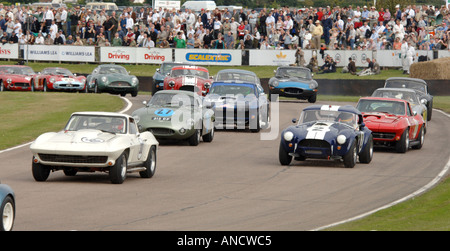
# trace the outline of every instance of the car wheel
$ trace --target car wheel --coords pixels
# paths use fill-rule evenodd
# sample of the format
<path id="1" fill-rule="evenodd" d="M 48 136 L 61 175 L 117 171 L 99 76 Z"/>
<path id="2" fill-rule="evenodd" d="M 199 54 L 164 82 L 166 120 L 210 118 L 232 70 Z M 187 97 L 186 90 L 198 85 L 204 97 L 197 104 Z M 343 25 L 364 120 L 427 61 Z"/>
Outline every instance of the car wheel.
<path id="1" fill-rule="evenodd" d="M 31 80 L 30 84 L 31 88 L 31 92 L 35 92 L 35 89 L 34 80 Z"/>
<path id="2" fill-rule="evenodd" d="M 147 159 L 145 162 L 145 166 L 146 170 L 144 171 L 139 172 L 141 178 L 150 178 L 154 176 L 156 169 L 156 157 L 157 159 L 156 152 L 156 147 L 152 145 L 149 151 Z"/>
<path id="3" fill-rule="evenodd" d="M 398 153 L 404 153 L 408 150 L 409 146 L 409 128 L 406 128 L 401 137 L 400 141 L 397 142 L 395 146 Z"/>
<path id="4" fill-rule="evenodd" d="M 424 129 L 424 125 L 422 125 L 422 126 L 417 139 L 419 140 L 419 144 L 417 145 L 412 146 L 413 149 L 421 149 L 424 143 L 424 136 L 425 132 Z"/>
<path id="5" fill-rule="evenodd" d="M 5 90 L 4 84 L 1 80 L 0 82 L 0 92 L 4 92 Z"/>
<path id="6" fill-rule="evenodd" d="M 47 83 L 44 81 L 43 86 L 43 91 L 46 92 L 48 91 Z"/>
<path id="7" fill-rule="evenodd" d="M 373 157 L 373 138 L 372 134 L 371 134 L 366 145 L 363 150 L 359 156 L 359 159 L 360 163 L 370 163 Z"/>
<path id="8" fill-rule="evenodd" d="M 111 167 L 109 173 L 110 179 L 113 184 L 122 184 L 126 178 L 127 166 L 127 157 L 125 153 L 122 153 L 116 161 L 115 165 Z"/>
<path id="9" fill-rule="evenodd" d="M 97 82 L 95 82 L 94 87 L 94 93 L 100 93 L 99 90 Z"/>
<path id="10" fill-rule="evenodd" d="M 13 199 L 11 196 L 7 196 L 3 201 L 1 205 L 0 212 L 1 219 L 0 220 L 0 231 L 11 231 L 13 227 L 15 218 L 15 204 Z"/>
<path id="11" fill-rule="evenodd" d="M 308 99 L 308 102 L 311 103 L 315 103 L 317 99 L 317 95 L 312 95 L 314 96 L 310 96 Z"/>
<path id="12" fill-rule="evenodd" d="M 199 129 L 195 129 L 195 131 L 193 135 L 189 138 L 189 144 L 192 146 L 197 146 L 199 144 L 200 140 L 200 136 L 201 134 Z"/>
<path id="13" fill-rule="evenodd" d="M 137 91 L 133 91 L 131 94 L 132 97 L 136 97 L 138 94 L 138 92 Z"/>
<path id="14" fill-rule="evenodd" d="M 49 176 L 50 172 L 50 168 L 47 166 L 43 165 L 39 163 L 35 163 L 33 160 L 32 167 L 32 172 L 33 176 L 36 181 L 46 181 Z"/>
<path id="15" fill-rule="evenodd" d="M 214 126 L 212 126 L 211 131 L 207 134 L 202 136 L 203 141 L 206 142 L 212 142 L 212 141 L 214 137 Z"/>
<path id="16" fill-rule="evenodd" d="M 280 143 L 279 150 L 279 161 L 281 165 L 289 165 L 291 162 L 293 157 L 289 155 L 289 154 L 284 148 L 282 143 Z"/>
<path id="17" fill-rule="evenodd" d="M 357 157 L 356 140 L 353 140 L 353 142 L 348 152 L 343 156 L 344 166 L 347 168 L 353 168 L 356 164 Z"/>
<path id="18" fill-rule="evenodd" d="M 432 117 L 432 111 L 433 103 L 433 99 L 429 104 L 427 108 L 427 120 L 430 121 Z"/>

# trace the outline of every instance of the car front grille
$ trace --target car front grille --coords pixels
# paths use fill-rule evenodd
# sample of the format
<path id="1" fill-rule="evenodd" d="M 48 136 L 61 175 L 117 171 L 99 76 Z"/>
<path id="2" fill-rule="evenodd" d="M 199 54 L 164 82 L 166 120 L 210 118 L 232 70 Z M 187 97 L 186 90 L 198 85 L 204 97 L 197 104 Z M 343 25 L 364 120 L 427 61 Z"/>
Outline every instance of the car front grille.
<path id="1" fill-rule="evenodd" d="M 114 82 L 110 83 L 110 86 L 113 87 L 129 87 L 131 86 L 130 83 L 119 81 Z"/>
<path id="2" fill-rule="evenodd" d="M 305 139 L 299 142 L 299 146 L 310 148 L 330 148 L 330 145 L 327 141 L 321 140 Z"/>
<path id="3" fill-rule="evenodd" d="M 48 162 L 63 163 L 67 163 L 88 164 L 102 164 L 107 162 L 108 157 L 106 156 L 90 156 L 72 155 L 68 155 L 48 154 L 39 154 L 39 158 L 43 161 Z"/>
<path id="4" fill-rule="evenodd" d="M 14 83 L 14 86 L 19 87 L 30 87 L 30 84 L 28 83 Z"/>
<path id="5" fill-rule="evenodd" d="M 301 94 L 303 93 L 303 89 L 297 88 L 285 88 L 284 91 L 285 93 L 292 94 Z"/>
<path id="6" fill-rule="evenodd" d="M 175 132 L 174 130 L 165 128 L 149 128 L 148 131 L 155 135 L 160 136 L 170 136 L 174 134 Z"/>
<path id="7" fill-rule="evenodd" d="M 376 132 L 372 132 L 374 140 L 375 139 L 394 139 L 396 134 L 394 133 L 390 133 Z"/>

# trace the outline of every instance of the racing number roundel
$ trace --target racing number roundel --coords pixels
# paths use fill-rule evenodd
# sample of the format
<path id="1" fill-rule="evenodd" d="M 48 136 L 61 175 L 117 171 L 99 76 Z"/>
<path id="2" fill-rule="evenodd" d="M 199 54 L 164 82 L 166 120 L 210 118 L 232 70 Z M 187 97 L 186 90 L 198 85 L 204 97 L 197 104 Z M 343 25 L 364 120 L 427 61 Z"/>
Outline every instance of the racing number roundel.
<path id="1" fill-rule="evenodd" d="M 173 115 L 174 111 L 172 109 L 162 108 L 163 109 L 159 109 L 155 111 L 155 114 L 162 117 L 168 117 Z"/>

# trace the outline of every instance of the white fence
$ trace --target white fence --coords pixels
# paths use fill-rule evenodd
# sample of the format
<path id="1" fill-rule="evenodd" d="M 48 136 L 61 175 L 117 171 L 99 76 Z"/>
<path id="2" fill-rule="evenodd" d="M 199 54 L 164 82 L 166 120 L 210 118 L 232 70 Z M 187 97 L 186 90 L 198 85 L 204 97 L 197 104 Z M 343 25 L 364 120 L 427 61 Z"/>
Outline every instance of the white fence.
<path id="1" fill-rule="evenodd" d="M 10 60 L 19 59 L 38 61 L 76 62 L 107 63 L 150 64 L 160 64 L 167 61 L 187 62 L 200 65 L 213 65 L 236 66 L 244 65 L 257 66 L 268 66 L 287 65 L 294 64 L 296 60 L 295 54 L 295 50 L 229 50 L 207 49 L 176 49 L 170 48 L 166 49 L 156 48 L 128 47 L 110 47 L 76 46 L 28 45 L 8 44 L 0 45 L 0 59 L 6 59 Z M 322 55 L 318 51 L 308 50 L 304 50 L 307 64 L 313 55 L 317 55 L 319 66 L 323 64 L 326 55 L 330 55 L 336 62 L 338 67 L 342 67 L 348 65 L 348 58 L 352 58 L 356 63 L 356 67 L 363 67 L 367 66 L 366 58 L 375 58 L 381 67 L 401 67 L 401 54 L 399 50 L 360 51 L 352 50 L 325 50 Z M 444 50 L 434 51 L 416 50 L 415 63 L 422 54 L 430 59 L 438 58 L 450 57 L 450 50 Z"/>

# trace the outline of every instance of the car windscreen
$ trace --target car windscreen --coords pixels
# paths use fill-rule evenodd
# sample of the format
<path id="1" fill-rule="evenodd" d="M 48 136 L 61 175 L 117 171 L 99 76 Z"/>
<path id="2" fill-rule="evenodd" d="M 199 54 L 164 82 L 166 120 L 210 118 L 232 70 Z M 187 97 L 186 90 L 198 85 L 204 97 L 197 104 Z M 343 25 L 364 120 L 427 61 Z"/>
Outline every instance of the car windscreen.
<path id="1" fill-rule="evenodd" d="M 413 92 L 408 92 L 397 90 L 377 90 L 371 95 L 374 97 L 375 97 L 396 98 L 408 101 L 409 102 L 414 105 L 418 105 L 420 103 L 415 93 Z"/>
<path id="2" fill-rule="evenodd" d="M 194 69 L 190 69 L 186 68 L 184 69 L 176 69 L 171 71 L 171 75 L 172 77 L 189 76 L 193 76 L 200 77 L 206 79 L 209 77 L 208 74 L 208 72 L 203 71 Z"/>
<path id="3" fill-rule="evenodd" d="M 34 75 L 35 73 L 31 67 L 0 67 L 0 73 L 3 74 L 7 74 L 24 75 Z"/>
<path id="4" fill-rule="evenodd" d="M 216 85 L 218 84 L 213 84 L 209 92 L 209 94 L 215 94 L 223 96 L 224 95 L 241 95 L 246 96 L 250 94 L 256 95 L 255 88 L 254 88 L 250 85 L 240 85 L 224 84 Z"/>
<path id="5" fill-rule="evenodd" d="M 250 74 L 241 73 L 235 72 L 223 72 L 217 74 L 217 81 L 241 81 L 245 82 L 256 83 L 257 81 L 255 76 Z"/>
<path id="6" fill-rule="evenodd" d="M 73 76 L 73 75 L 68 69 L 60 68 L 47 68 L 42 71 L 42 74 L 47 75 L 58 75 L 69 76 Z"/>
<path id="7" fill-rule="evenodd" d="M 301 115 L 300 117 L 299 124 L 312 122 L 316 121 L 329 122 L 337 123 L 335 122 L 342 123 L 348 125 L 352 127 L 356 127 L 358 119 L 357 120 L 357 115 L 353 113 L 341 111 L 321 110 L 304 110 Z"/>
<path id="8" fill-rule="evenodd" d="M 293 77 L 305 79 L 311 79 L 311 75 L 309 70 L 300 68 L 279 68 L 276 73 L 276 76 L 281 77 Z"/>
<path id="9" fill-rule="evenodd" d="M 100 130 L 104 132 L 124 134 L 126 133 L 126 117 L 112 116 L 90 115 L 73 115 L 70 119 L 65 128 L 66 131 L 77 131 L 85 129 L 91 129 Z"/>
<path id="10" fill-rule="evenodd" d="M 406 114 L 405 103 L 403 102 L 384 100 L 373 100 L 363 99 L 358 102 L 358 103 L 356 107 L 358 110 L 364 113 L 376 113 L 376 112 L 392 114 L 397 115 L 404 115 Z"/>
<path id="11" fill-rule="evenodd" d="M 189 106 L 193 106 L 194 104 L 194 97 L 192 96 L 180 93 L 156 93 L 151 99 L 149 102 L 149 105 L 154 106 L 169 106 L 174 107 Z"/>
<path id="12" fill-rule="evenodd" d="M 424 83 L 417 82 L 408 80 L 388 80 L 387 82 L 386 80 L 385 87 L 388 88 L 408 88 L 412 89 L 425 93 L 427 93 L 426 87 Z"/>
<path id="13" fill-rule="evenodd" d="M 114 67 L 100 67 L 99 72 L 99 74 L 115 74 L 113 73 L 119 74 L 128 75 L 128 73 L 125 68 L 120 67 L 116 67 L 112 66 Z"/>

